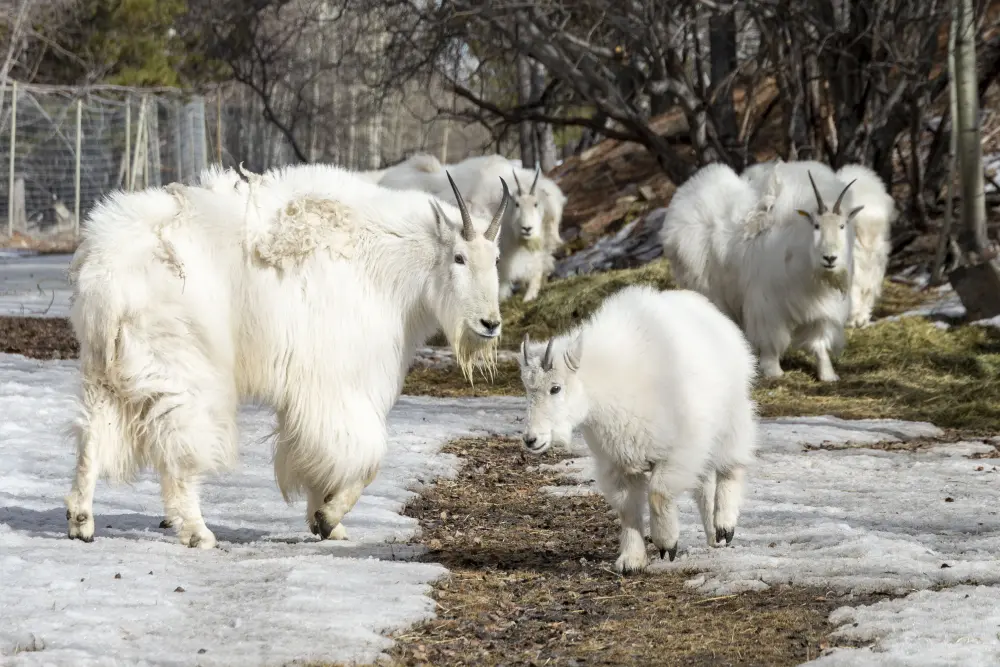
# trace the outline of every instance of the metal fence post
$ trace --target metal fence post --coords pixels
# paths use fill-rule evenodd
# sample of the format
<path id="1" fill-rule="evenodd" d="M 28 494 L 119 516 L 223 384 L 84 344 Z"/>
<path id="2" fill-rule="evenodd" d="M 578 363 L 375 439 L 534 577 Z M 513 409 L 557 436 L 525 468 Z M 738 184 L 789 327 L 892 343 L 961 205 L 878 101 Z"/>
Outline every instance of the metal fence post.
<path id="1" fill-rule="evenodd" d="M 81 170 L 82 120 L 82 98 L 77 99 L 76 120 L 76 153 L 75 176 L 75 217 L 74 232 L 75 236 L 79 237 L 80 217 L 80 186 Z"/>

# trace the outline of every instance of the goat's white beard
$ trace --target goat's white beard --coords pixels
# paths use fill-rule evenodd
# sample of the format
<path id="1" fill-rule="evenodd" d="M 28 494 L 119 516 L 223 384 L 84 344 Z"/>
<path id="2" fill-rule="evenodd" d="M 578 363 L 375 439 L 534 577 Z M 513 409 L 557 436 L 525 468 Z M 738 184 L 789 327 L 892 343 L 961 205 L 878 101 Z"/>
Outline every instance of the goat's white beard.
<path id="1" fill-rule="evenodd" d="M 542 236 L 534 236 L 532 237 L 521 237 L 519 241 L 520 245 L 528 251 L 533 252 L 540 250 L 542 247 Z"/>
<path id="2" fill-rule="evenodd" d="M 485 379 L 493 383 L 497 370 L 497 362 L 499 343 L 499 336 L 487 339 L 480 336 L 469 329 L 464 322 L 460 322 L 450 337 L 451 346 L 457 363 L 466 379 L 474 386 L 473 370 L 478 368 Z"/>
<path id="3" fill-rule="evenodd" d="M 819 278 L 821 282 L 845 294 L 848 292 L 849 288 L 850 277 L 847 268 L 842 268 L 835 271 L 821 269 Z"/>

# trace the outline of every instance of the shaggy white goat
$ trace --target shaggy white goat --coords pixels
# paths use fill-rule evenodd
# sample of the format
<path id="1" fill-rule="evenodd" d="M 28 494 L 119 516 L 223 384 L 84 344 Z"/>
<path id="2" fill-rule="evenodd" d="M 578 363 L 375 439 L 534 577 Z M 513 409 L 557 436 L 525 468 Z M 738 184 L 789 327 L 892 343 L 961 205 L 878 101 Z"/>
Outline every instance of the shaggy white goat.
<path id="1" fill-rule="evenodd" d="M 899 213 L 894 200 L 888 193 L 882 180 L 871 168 L 858 164 L 843 165 L 837 174 L 842 183 L 855 182 L 852 192 L 853 203 L 864 205 L 864 210 L 855 218 L 854 267 L 851 289 L 851 310 L 847 325 L 853 327 L 862 327 L 870 321 L 875 304 L 881 295 L 891 247 L 890 233 L 892 225 L 898 217 Z"/>
<path id="2" fill-rule="evenodd" d="M 861 327 L 870 320 L 875 304 L 880 296 L 891 246 L 890 230 L 899 213 L 892 197 L 887 193 L 884 183 L 876 173 L 864 165 L 850 163 L 834 173 L 827 165 L 817 161 L 801 161 L 785 162 L 779 159 L 747 167 L 741 177 L 761 192 L 774 185 L 771 179 L 775 173 L 786 174 L 796 171 L 801 179 L 809 171 L 816 175 L 822 172 L 825 178 L 832 174 L 844 185 L 855 182 L 850 194 L 853 204 L 865 207 L 854 221 L 853 266 L 850 313 L 846 326 Z"/>
<path id="3" fill-rule="evenodd" d="M 647 285 L 628 286 L 607 298 L 586 323 L 545 343 L 532 345 L 526 335 L 522 343 L 521 374 L 528 404 L 524 444 L 528 452 L 540 455 L 553 445 L 568 446 L 574 430 L 579 428 L 594 458 L 599 488 L 621 518 L 620 554 L 614 567 L 623 573 L 642 571 L 648 563 L 643 535 L 645 506 L 648 493 L 651 540 L 662 556 L 676 557 L 679 533 L 676 501 L 684 491 L 694 490 L 708 545 L 733 540 L 742 501 L 745 473 L 756 446 L 757 420 L 750 392 L 755 374 L 755 359 L 739 328 L 702 295 L 685 289 L 659 292 Z"/>
<path id="4" fill-rule="evenodd" d="M 108 196 L 91 213 L 70 271 L 75 294 L 70 319 L 81 346 L 83 414 L 77 425 L 78 456 L 75 479 L 66 500 L 69 537 L 91 542 L 94 535 L 93 498 L 97 478 L 126 481 L 148 466 L 159 472 L 166 515 L 184 545 L 210 549 L 217 541 L 202 519 L 197 490 L 199 477 L 228 467 L 237 457 L 236 411 L 239 400 L 250 397 L 275 407 L 278 417 L 274 461 L 276 480 L 286 502 L 303 493 L 307 496 L 307 524 L 322 539 L 346 539 L 341 521 L 376 475 L 386 447 L 386 416 L 397 399 L 416 348 L 439 329 L 445 332 L 467 376 L 478 366 L 492 367 L 501 330 L 496 264 L 499 250 L 496 238 L 508 199 L 504 198 L 492 221 L 472 218 L 456 191 L 457 209 L 423 193 L 386 190 L 333 166 L 309 165 L 275 170 L 244 182 L 233 170 L 204 173 L 201 187 L 170 186 Z"/>
<path id="5" fill-rule="evenodd" d="M 530 301 L 536 298 L 544 279 L 555 266 L 551 253 L 563 242 L 557 230 L 566 198 L 552 181 L 546 186 L 538 168 L 533 172 L 516 167 L 500 155 L 475 156 L 447 167 L 472 210 L 481 213 L 494 210 L 504 193 L 499 182 L 506 176 L 513 176 L 517 187 L 502 225 L 500 272 L 500 299 L 506 300 L 513 292 L 513 282 L 527 281 L 524 299 Z M 387 171 L 379 182 L 381 186 L 396 189 L 420 189 L 442 199 L 453 198 L 439 162 L 431 156 L 418 154 Z"/>
<path id="6" fill-rule="evenodd" d="M 854 219 L 863 207 L 851 207 L 849 184 L 844 187 L 829 168 L 803 174 L 797 169 L 784 169 L 787 163 L 776 166 L 760 192 L 724 165 L 709 165 L 715 173 L 695 181 L 697 175 L 681 186 L 672 201 L 660 235 L 667 258 L 680 258 L 679 286 L 703 293 L 740 325 L 760 356 L 759 367 L 763 377 L 781 377 L 780 357 L 790 348 L 803 348 L 815 354 L 820 381 L 837 381 L 830 357 L 843 350 L 844 326 L 849 312 Z M 836 199 L 832 210 L 824 202 Z"/>

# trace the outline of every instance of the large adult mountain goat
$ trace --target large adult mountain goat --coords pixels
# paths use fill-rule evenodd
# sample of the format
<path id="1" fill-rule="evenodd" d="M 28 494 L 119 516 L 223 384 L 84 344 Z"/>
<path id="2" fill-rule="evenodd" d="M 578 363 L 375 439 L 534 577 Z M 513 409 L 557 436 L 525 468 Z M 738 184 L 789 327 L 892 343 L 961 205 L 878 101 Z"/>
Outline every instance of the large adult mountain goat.
<path id="1" fill-rule="evenodd" d="M 171 186 L 134 193 L 117 192 L 103 200 L 90 215 L 69 273 L 75 290 L 70 320 L 81 345 L 82 415 L 76 426 L 78 454 L 75 479 L 66 500 L 69 537 L 91 542 L 94 535 L 93 498 L 98 477 L 121 482 L 150 467 L 159 473 L 167 520 L 187 547 L 212 548 L 217 542 L 200 513 L 198 479 L 232 465 L 237 457 L 236 410 L 241 399 L 256 399 L 277 411 L 274 463 L 277 483 L 286 501 L 303 494 L 307 497 L 307 524 L 322 539 L 346 539 L 341 521 L 376 475 L 387 445 L 386 417 L 399 395 L 415 350 L 440 329 L 446 334 L 465 374 L 494 365 L 501 324 L 498 296 L 498 232 L 509 198 L 505 195 L 491 221 L 471 215 L 453 182 L 458 208 L 422 192 L 386 190 L 342 168 L 308 164 L 241 178 L 234 170 L 211 170 L 203 175 L 200 187 Z"/>

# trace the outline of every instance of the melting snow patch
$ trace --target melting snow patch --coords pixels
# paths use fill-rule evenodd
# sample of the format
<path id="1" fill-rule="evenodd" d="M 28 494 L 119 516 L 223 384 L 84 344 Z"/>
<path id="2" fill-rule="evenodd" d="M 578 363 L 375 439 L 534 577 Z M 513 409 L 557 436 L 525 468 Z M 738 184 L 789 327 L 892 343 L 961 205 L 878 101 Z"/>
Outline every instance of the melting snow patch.
<path id="1" fill-rule="evenodd" d="M 306 529 L 303 501 L 286 506 L 274 484 L 267 435 L 275 421 L 270 411 L 251 407 L 241 410 L 242 454 L 238 470 L 204 482 L 201 493 L 203 513 L 221 548 L 205 552 L 180 546 L 171 531 L 158 528 L 163 513 L 156 478 L 146 473 L 132 487 L 99 483 L 95 499 L 96 541 L 86 544 L 66 538 L 64 495 L 68 492 L 75 456 L 62 431 L 71 415 L 78 382 L 77 362 L 32 360 L 13 355 L 0 355 L 0 462 L 0 662 L 6 665 L 92 665 L 108 661 L 216 665 L 271 665 L 303 660 L 370 662 L 391 645 L 385 634 L 434 615 L 429 585 L 447 571 L 437 564 L 401 562 L 415 551 L 403 543 L 419 529 L 415 520 L 398 514 L 422 483 L 455 473 L 456 458 L 439 452 L 441 445 L 460 436 L 515 433 L 524 405 L 517 399 L 437 399 L 403 396 L 390 416 L 390 446 L 380 474 L 343 522 L 351 540 L 321 543 Z"/>
<path id="2" fill-rule="evenodd" d="M 72 255 L 28 255 L 8 253 L 0 258 L 0 315 L 15 316 L 68 317 L 71 293 L 67 272 Z"/>
<path id="3" fill-rule="evenodd" d="M 841 594 L 886 592 L 909 597 L 855 610 L 841 609 L 831 621 L 859 623 L 842 631 L 844 637 L 866 641 L 882 638 L 877 648 L 837 653 L 825 658 L 824 665 L 996 665 L 1000 624 L 1000 523 L 997 500 L 1000 473 L 994 459 L 970 460 L 967 455 L 995 451 L 1000 440 L 933 445 L 915 452 L 875 450 L 866 445 L 942 434 L 934 425 L 890 420 L 848 421 L 829 416 L 763 420 L 761 427 L 761 450 L 748 478 L 747 498 L 731 548 L 708 548 L 693 499 L 687 494 L 679 500 L 681 523 L 680 551 L 674 563 L 653 559 L 651 569 L 696 571 L 686 585 L 707 596 L 724 595 L 785 584 L 820 587 Z M 551 489 L 561 495 L 597 491 L 590 458 L 580 457 L 538 467 L 561 472 L 577 483 Z M 927 588 L 980 583 L 979 588 L 930 592 Z M 852 448 L 806 449 L 824 443 L 854 443 Z"/>

